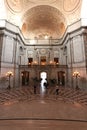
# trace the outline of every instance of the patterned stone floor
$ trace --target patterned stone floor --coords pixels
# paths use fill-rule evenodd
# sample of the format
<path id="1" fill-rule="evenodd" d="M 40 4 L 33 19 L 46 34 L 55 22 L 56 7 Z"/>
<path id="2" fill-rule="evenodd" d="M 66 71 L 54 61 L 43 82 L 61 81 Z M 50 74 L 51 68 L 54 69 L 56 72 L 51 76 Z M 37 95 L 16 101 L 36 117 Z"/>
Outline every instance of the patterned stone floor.
<path id="1" fill-rule="evenodd" d="M 73 90 L 69 88 L 60 88 L 59 95 L 55 95 L 55 88 L 49 88 L 44 94 L 40 93 L 39 89 L 37 90 L 37 94 L 34 94 L 33 88 L 25 87 L 27 88 L 20 88 L 8 90 L 0 90 L 0 130 L 44 130 L 78 130 L 86 130 L 87 128 L 87 93 L 83 91 L 79 90 L 80 91 Z"/>

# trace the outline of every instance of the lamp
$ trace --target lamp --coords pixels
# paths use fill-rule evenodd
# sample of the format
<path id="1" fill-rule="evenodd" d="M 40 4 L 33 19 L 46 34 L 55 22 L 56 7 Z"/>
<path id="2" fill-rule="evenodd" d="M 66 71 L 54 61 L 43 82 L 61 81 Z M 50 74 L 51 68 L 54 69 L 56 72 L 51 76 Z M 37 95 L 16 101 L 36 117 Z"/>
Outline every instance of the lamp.
<path id="1" fill-rule="evenodd" d="M 78 71 L 74 71 L 73 73 L 73 77 L 77 78 L 76 79 L 76 89 L 79 89 L 78 84 L 78 78 L 80 77 L 80 73 Z"/>
<path id="2" fill-rule="evenodd" d="M 9 79 L 9 82 L 8 89 L 11 89 L 10 81 L 12 75 L 13 77 L 13 72 L 10 71 L 6 73 L 6 77 L 7 75 Z"/>

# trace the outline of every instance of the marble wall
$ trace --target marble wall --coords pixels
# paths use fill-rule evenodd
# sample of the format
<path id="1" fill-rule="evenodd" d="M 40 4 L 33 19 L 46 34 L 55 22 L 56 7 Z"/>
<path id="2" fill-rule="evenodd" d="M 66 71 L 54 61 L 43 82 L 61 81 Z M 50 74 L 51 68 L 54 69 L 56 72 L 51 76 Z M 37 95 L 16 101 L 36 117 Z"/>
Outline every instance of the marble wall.
<path id="1" fill-rule="evenodd" d="M 44 40 L 44 45 L 32 45 L 26 44 L 26 40 L 23 39 L 21 32 L 18 31 L 17 26 L 16 29 L 14 25 L 8 25 L 12 28 L 6 29 L 5 27 L 0 30 L 2 30 L 0 34 L 0 64 L 0 86 L 1 88 L 5 87 L 5 89 L 8 85 L 8 78 L 6 75 L 6 74 L 8 71 L 12 71 L 13 72 L 13 76 L 11 78 L 11 87 L 20 87 L 22 84 L 22 75 L 21 75 L 23 71 L 28 71 L 29 73 L 29 78 L 31 79 L 32 77 L 39 76 L 41 71 L 46 71 L 48 74 L 49 79 L 52 78 L 58 79 L 58 72 L 65 72 L 65 86 L 70 86 L 75 88 L 76 84 L 76 80 L 74 76 L 73 78 L 73 74 L 76 70 L 77 71 L 80 73 L 78 84 L 80 88 L 85 89 L 87 86 L 87 55 L 86 40 L 83 34 L 84 34 L 85 28 L 81 28 L 81 27 L 73 31 L 69 30 L 69 33 L 67 32 L 61 41 L 60 43 L 60 41 L 56 44 L 55 45 L 53 40 L 53 45 L 51 40 L 51 46 L 48 44 L 45 45 L 45 41 Z M 44 68 L 40 68 L 40 67 L 36 69 L 31 66 L 31 68 L 28 67 L 28 59 L 29 57 L 33 58 L 33 64 L 31 65 L 35 65 L 39 66 L 41 63 L 41 57 L 46 57 L 46 65 L 50 65 L 49 64 L 53 65 L 53 68 Z M 54 59 L 56 56 L 59 60 L 59 63 L 57 67 L 56 67 L 54 63 Z M 67 64 L 67 68 L 65 67 Z M 65 65 L 64 66 L 64 67 L 61 66 Z M 12 29 L 13 26 L 13 31 Z M 25 67 L 20 67 L 23 66 Z M 15 29 L 15 33 L 14 31 Z"/>

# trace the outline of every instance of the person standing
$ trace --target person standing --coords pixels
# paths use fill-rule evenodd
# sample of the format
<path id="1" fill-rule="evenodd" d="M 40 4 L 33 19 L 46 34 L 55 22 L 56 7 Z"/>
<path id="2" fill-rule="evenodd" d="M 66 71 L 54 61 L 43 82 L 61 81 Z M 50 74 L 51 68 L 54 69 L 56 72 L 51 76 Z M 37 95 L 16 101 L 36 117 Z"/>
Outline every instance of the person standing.
<path id="1" fill-rule="evenodd" d="M 36 85 L 34 85 L 34 94 L 36 94 Z"/>
<path id="2" fill-rule="evenodd" d="M 59 87 L 57 83 L 56 88 L 56 95 L 60 94 L 59 93 Z"/>

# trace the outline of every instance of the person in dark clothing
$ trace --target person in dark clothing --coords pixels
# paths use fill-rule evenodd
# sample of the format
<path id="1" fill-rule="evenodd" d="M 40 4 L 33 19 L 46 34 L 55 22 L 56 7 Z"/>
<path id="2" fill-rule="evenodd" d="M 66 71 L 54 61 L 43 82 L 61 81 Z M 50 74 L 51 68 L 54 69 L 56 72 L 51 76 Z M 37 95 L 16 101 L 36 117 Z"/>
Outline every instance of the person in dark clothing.
<path id="1" fill-rule="evenodd" d="M 59 87 L 60 86 L 56 85 L 56 95 L 60 94 L 59 93 Z"/>
<path id="2" fill-rule="evenodd" d="M 34 94 L 36 94 L 36 85 L 34 85 Z"/>
<path id="3" fill-rule="evenodd" d="M 77 86 L 76 85 L 76 90 L 80 90 L 81 89 Z"/>
<path id="4" fill-rule="evenodd" d="M 47 84 L 48 83 L 44 82 L 44 85 L 47 90 Z"/>

